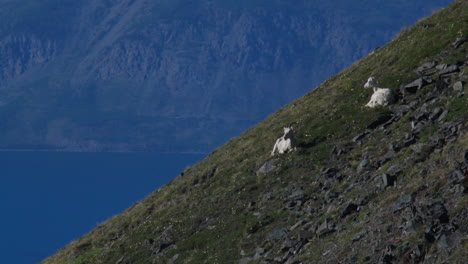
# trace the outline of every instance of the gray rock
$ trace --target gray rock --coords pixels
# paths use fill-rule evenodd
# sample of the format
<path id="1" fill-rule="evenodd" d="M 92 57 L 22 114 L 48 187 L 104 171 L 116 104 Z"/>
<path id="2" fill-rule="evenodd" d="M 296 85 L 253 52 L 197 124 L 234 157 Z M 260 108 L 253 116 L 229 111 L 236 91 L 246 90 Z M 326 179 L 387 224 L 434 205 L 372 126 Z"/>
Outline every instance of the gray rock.
<path id="1" fill-rule="evenodd" d="M 352 240 L 354 242 L 358 241 L 367 235 L 367 231 L 364 231 L 360 233 L 353 237 Z"/>
<path id="2" fill-rule="evenodd" d="M 453 89 L 456 91 L 463 91 L 464 87 L 464 83 L 461 81 L 456 82 L 453 86 Z"/>
<path id="3" fill-rule="evenodd" d="M 289 240 L 291 239 L 286 239 L 283 243 L 280 248 L 281 251 L 284 251 L 289 250 L 289 249 L 294 247 L 294 245 L 293 241 Z"/>
<path id="4" fill-rule="evenodd" d="M 434 68 L 436 65 L 437 64 L 433 61 L 431 62 L 427 62 L 418 67 L 415 71 L 417 74 L 422 75 L 429 75 L 435 73 Z"/>
<path id="5" fill-rule="evenodd" d="M 437 242 L 437 248 L 440 249 L 446 249 L 450 247 L 447 240 L 447 236 L 444 234 L 442 234 L 439 238 Z"/>
<path id="6" fill-rule="evenodd" d="M 382 176 L 383 186 L 382 184 L 383 189 L 387 187 L 394 186 L 394 185 L 396 181 L 396 177 L 391 175 L 385 174 L 383 174 Z"/>
<path id="7" fill-rule="evenodd" d="M 171 264 L 175 263 L 177 259 L 178 259 L 180 255 L 179 254 L 175 254 L 172 258 L 168 260 L 167 264 Z"/>
<path id="8" fill-rule="evenodd" d="M 446 83 L 443 79 L 439 79 L 441 80 L 437 80 L 436 85 L 436 91 L 441 92 L 445 91 L 448 87 L 447 81 Z"/>
<path id="9" fill-rule="evenodd" d="M 415 144 L 409 147 L 414 151 L 414 157 L 416 162 L 421 162 L 423 161 L 434 151 L 435 145 L 426 143 L 418 143 L 420 144 Z"/>
<path id="10" fill-rule="evenodd" d="M 361 173 L 366 169 L 369 164 L 369 160 L 366 158 L 364 158 L 360 163 L 357 168 L 357 172 L 360 173 Z"/>
<path id="11" fill-rule="evenodd" d="M 460 47 L 462 45 L 467 41 L 467 38 L 462 37 L 458 37 L 451 45 L 456 49 Z"/>
<path id="12" fill-rule="evenodd" d="M 439 203 L 435 203 L 429 206 L 429 210 L 433 219 L 437 219 L 438 220 L 442 223 L 448 223 L 449 219 L 447 210 L 443 204 L 438 202 Z"/>
<path id="13" fill-rule="evenodd" d="M 353 142 L 357 142 L 364 138 L 365 136 L 369 134 L 369 131 L 364 131 L 366 132 L 363 132 L 355 136 L 352 140 Z"/>
<path id="14" fill-rule="evenodd" d="M 425 79 L 421 78 L 419 78 L 404 86 L 405 91 L 412 93 L 415 93 L 428 83 Z"/>
<path id="15" fill-rule="evenodd" d="M 159 249 L 157 250 L 161 251 L 173 244 L 175 242 L 175 238 L 173 232 L 173 227 L 171 224 L 170 226 L 166 228 L 158 239 L 159 243 Z"/>
<path id="16" fill-rule="evenodd" d="M 306 196 L 304 192 L 305 191 L 300 190 L 293 192 L 289 197 L 288 195 L 288 200 L 293 201 L 304 200 L 302 199 L 306 198 Z"/>
<path id="17" fill-rule="evenodd" d="M 459 72 L 459 67 L 456 65 L 452 65 L 450 66 L 449 66 L 439 72 L 439 75 L 445 75 L 456 72 Z"/>
<path id="18" fill-rule="evenodd" d="M 452 184 L 457 184 L 462 183 L 465 178 L 465 177 L 464 173 L 460 170 L 456 169 L 458 170 L 454 170 L 447 173 L 447 175 L 449 178 Z"/>
<path id="19" fill-rule="evenodd" d="M 440 71 L 445 69 L 449 66 L 446 64 L 440 64 L 436 66 L 436 69 Z"/>
<path id="20" fill-rule="evenodd" d="M 434 120 L 436 120 L 443 112 L 444 111 L 443 108 L 439 107 L 436 107 L 432 112 L 429 117 L 429 119 Z"/>
<path id="21" fill-rule="evenodd" d="M 239 264 L 247 264 L 252 261 L 253 261 L 253 258 L 249 257 L 244 257 L 246 258 L 243 258 L 239 260 Z"/>
<path id="22" fill-rule="evenodd" d="M 392 112 L 397 116 L 401 116 L 400 117 L 404 115 L 410 111 L 411 111 L 411 107 L 408 105 L 398 105 L 398 104 L 391 107 Z"/>
<path id="23" fill-rule="evenodd" d="M 257 170 L 256 174 L 257 176 L 263 173 L 267 173 L 275 169 L 276 169 L 276 161 L 275 159 L 271 159 L 267 161 Z"/>
<path id="24" fill-rule="evenodd" d="M 412 195 L 405 195 L 397 200 L 394 204 L 393 208 L 393 212 L 396 212 L 401 210 L 412 204 L 414 201 L 414 199 Z"/>
<path id="25" fill-rule="evenodd" d="M 378 118 L 372 122 L 367 126 L 367 129 L 374 129 L 392 119 L 394 114 L 386 112 L 388 113 L 384 113 L 380 114 Z"/>
<path id="26" fill-rule="evenodd" d="M 448 110 L 445 110 L 439 117 L 437 121 L 440 122 L 445 118 L 448 113 Z"/>
<path id="27" fill-rule="evenodd" d="M 307 242 L 312 238 L 314 237 L 315 233 L 311 231 L 305 230 L 301 230 L 298 234 L 298 236 L 299 240 L 303 242 Z"/>
<path id="28" fill-rule="evenodd" d="M 465 165 L 468 165 L 468 149 L 466 149 L 463 155 Z"/>
<path id="29" fill-rule="evenodd" d="M 121 264 L 123 261 L 125 257 L 126 256 L 122 256 L 122 257 L 118 259 L 115 263 L 116 264 Z"/>
<path id="30" fill-rule="evenodd" d="M 340 194 L 338 192 L 330 191 L 326 194 L 325 201 L 328 203 L 332 202 L 332 201 L 338 197 L 339 197 Z"/>
<path id="31" fill-rule="evenodd" d="M 269 234 L 268 239 L 272 241 L 277 241 L 282 239 L 287 233 L 285 229 L 281 228 L 280 229 L 276 229 L 271 233 Z"/>
<path id="32" fill-rule="evenodd" d="M 355 212 L 356 210 L 357 212 L 358 207 L 357 205 L 353 203 L 349 203 L 345 208 L 341 214 L 341 218 L 344 218 L 349 215 Z"/>
<path id="33" fill-rule="evenodd" d="M 387 151 L 384 155 L 379 161 L 379 165 L 381 166 L 388 162 L 389 161 L 395 158 L 396 156 L 396 152 L 394 150 L 391 150 Z"/>

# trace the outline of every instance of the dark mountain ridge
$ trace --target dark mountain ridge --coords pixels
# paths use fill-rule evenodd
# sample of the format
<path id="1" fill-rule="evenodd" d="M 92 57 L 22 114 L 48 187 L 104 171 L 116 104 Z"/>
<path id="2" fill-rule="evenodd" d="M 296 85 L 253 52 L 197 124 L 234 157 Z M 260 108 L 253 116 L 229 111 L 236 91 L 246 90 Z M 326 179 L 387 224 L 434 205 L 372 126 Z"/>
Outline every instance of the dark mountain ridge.
<path id="1" fill-rule="evenodd" d="M 0 109 L 0 149 L 54 149 L 74 151 L 115 151 L 138 150 L 179 151 L 210 151 L 228 138 L 238 134 L 281 106 L 302 95 L 330 75 L 337 72 L 391 38 L 402 26 L 412 23 L 420 17 L 452 1 L 295 1 L 293 5 L 287 1 L 191 1 L 187 0 L 169 1 L 126 0 L 116 1 L 99 0 L 95 1 L 1 1 L 0 20 Z"/>
<path id="2" fill-rule="evenodd" d="M 447 8 L 403 31 L 392 42 L 321 84 L 316 89 L 281 109 L 248 131 L 215 151 L 204 160 L 183 172 L 174 180 L 121 214 L 110 219 L 43 262 L 47 264 L 110 263 L 238 263 L 242 264 L 369 263 L 389 264 L 393 263 L 456 264 L 466 263 L 468 242 L 468 180 L 468 104 L 467 100 L 468 64 L 468 0 L 458 0 Z M 370 76 L 377 78 L 383 87 L 389 87 L 398 98 L 395 104 L 373 108 L 364 107 L 374 91 L 362 87 Z M 282 135 L 283 127 L 293 123 L 297 149 L 287 154 L 270 156 L 275 139 Z"/>

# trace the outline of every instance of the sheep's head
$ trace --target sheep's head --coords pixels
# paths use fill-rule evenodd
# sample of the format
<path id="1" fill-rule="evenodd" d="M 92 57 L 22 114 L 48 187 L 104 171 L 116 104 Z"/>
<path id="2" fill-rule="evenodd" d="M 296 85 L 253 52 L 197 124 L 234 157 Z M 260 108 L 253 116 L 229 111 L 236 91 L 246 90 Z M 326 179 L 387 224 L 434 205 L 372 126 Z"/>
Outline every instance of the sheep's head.
<path id="1" fill-rule="evenodd" d="M 368 89 L 369 88 L 376 88 L 378 87 L 378 83 L 375 77 L 369 77 L 368 81 L 367 82 L 364 86 L 364 88 Z"/>
<path id="2" fill-rule="evenodd" d="M 283 130 L 284 130 L 284 134 L 285 134 L 289 133 L 292 129 L 292 127 L 284 127 Z"/>

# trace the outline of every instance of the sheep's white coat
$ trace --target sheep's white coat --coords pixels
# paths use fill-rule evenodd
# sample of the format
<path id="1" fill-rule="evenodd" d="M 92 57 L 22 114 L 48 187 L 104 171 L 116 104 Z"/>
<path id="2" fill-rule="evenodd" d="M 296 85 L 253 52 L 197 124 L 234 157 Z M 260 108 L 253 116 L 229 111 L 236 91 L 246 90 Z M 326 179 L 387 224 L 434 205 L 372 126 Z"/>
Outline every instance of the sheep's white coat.
<path id="1" fill-rule="evenodd" d="M 372 108 L 378 106 L 383 106 L 388 105 L 394 103 L 394 95 L 392 91 L 390 89 L 386 88 L 380 88 L 378 87 L 378 83 L 375 79 L 374 77 L 370 77 L 367 82 L 364 86 L 364 88 L 373 88 L 374 92 L 370 100 L 366 105 L 367 107 L 371 107 Z"/>
<path id="2" fill-rule="evenodd" d="M 295 144 L 293 136 L 293 131 L 292 127 L 285 127 L 284 130 L 284 135 L 276 140 L 276 142 L 271 153 L 272 157 L 274 155 L 276 151 L 281 154 L 286 153 L 290 151 L 295 149 Z"/>

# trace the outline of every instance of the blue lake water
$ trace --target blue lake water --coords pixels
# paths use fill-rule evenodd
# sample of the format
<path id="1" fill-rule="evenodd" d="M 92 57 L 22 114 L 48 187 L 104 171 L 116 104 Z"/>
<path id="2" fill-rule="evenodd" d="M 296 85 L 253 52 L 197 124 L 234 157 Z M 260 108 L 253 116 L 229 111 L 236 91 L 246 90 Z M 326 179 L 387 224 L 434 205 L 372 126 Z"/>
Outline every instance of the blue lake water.
<path id="1" fill-rule="evenodd" d="M 120 153 L 72 153 L 50 152 L 0 152 L 0 247 L 2 254 L 2 263 L 30 264 L 40 262 L 70 242 L 89 232 L 98 224 L 128 208 L 174 178 L 187 167 L 204 158 L 206 154 Z"/>

